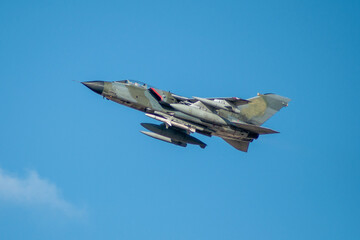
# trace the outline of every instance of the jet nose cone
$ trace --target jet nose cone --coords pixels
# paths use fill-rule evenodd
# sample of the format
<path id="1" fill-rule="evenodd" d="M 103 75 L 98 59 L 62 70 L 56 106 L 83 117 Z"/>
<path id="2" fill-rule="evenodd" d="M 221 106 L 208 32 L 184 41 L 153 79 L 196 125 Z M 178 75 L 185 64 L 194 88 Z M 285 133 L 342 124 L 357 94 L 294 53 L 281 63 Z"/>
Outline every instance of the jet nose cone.
<path id="1" fill-rule="evenodd" d="M 83 84 L 90 89 L 96 93 L 100 94 L 101 95 L 104 89 L 104 81 L 90 81 L 86 82 L 82 82 L 82 84 Z"/>

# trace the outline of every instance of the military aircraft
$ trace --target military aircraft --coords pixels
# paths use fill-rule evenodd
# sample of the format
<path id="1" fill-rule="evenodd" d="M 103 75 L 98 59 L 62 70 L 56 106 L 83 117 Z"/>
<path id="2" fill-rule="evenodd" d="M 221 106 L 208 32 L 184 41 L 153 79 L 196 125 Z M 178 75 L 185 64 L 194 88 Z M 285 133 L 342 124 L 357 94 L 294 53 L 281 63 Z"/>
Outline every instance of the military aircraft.
<path id="1" fill-rule="evenodd" d="M 277 133 L 279 132 L 260 126 L 282 108 L 288 106 L 290 99 L 274 94 L 261 94 L 249 99 L 243 99 L 236 97 L 205 98 L 195 97 L 190 98 L 174 94 L 170 92 L 155 88 L 139 81 L 128 80 L 110 82 L 106 81 L 93 81 L 81 82 L 87 87 L 107 99 L 126 106 L 145 112 L 145 115 L 163 123 L 159 125 L 148 123 L 141 123 L 141 125 L 149 131 L 140 131 L 144 134 L 153 138 L 184 147 L 188 144 L 199 145 L 202 149 L 208 145 L 189 134 L 198 133 L 209 137 L 214 136 L 220 137 L 235 148 L 241 151 L 247 152 L 250 143 L 260 135 Z"/>

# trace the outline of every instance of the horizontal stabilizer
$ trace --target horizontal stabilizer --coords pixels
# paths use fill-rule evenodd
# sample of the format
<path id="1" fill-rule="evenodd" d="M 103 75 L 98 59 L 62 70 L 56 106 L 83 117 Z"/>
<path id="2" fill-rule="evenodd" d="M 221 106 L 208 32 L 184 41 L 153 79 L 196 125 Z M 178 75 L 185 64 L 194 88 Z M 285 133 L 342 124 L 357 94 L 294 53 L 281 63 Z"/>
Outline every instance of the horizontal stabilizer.
<path id="1" fill-rule="evenodd" d="M 240 141 L 232 140 L 224 138 L 222 139 L 224 140 L 238 150 L 245 152 L 249 151 L 248 150 L 248 149 L 250 142 L 248 141 Z"/>
<path id="2" fill-rule="evenodd" d="M 276 131 L 271 129 L 258 126 L 250 124 L 242 123 L 238 123 L 232 122 L 233 125 L 242 129 L 250 131 L 256 133 L 260 134 L 260 135 L 265 134 L 269 134 L 280 133 Z"/>

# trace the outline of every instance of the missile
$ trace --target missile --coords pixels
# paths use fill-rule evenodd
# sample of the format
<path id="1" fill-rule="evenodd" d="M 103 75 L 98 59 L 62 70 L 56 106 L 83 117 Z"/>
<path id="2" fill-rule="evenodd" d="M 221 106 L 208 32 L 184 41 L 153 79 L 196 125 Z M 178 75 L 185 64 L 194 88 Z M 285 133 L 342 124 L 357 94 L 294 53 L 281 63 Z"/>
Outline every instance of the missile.
<path id="1" fill-rule="evenodd" d="M 169 140 L 172 142 L 178 142 L 191 144 L 198 145 L 202 148 L 206 148 L 206 144 L 198 139 L 189 135 L 184 132 L 171 128 L 167 128 L 163 125 L 159 125 L 148 123 L 141 123 L 142 126 L 148 130 L 156 134 L 161 136 L 162 138 L 166 138 L 166 140 L 160 139 L 159 137 L 159 139 L 164 141 Z"/>
<path id="2" fill-rule="evenodd" d="M 172 126 L 177 127 L 181 129 L 183 129 L 190 133 L 194 133 L 195 131 L 195 129 L 179 123 L 172 121 L 168 119 L 151 114 L 144 114 L 147 116 L 156 120 L 163 122 L 167 125 L 171 127 Z"/>
<path id="3" fill-rule="evenodd" d="M 165 123 L 166 125 L 171 126 L 172 126 L 172 121 L 162 117 L 154 115 L 155 114 L 144 114 L 147 116 L 154 119 Z"/>
<path id="4" fill-rule="evenodd" d="M 153 138 L 163 141 L 173 144 L 184 147 L 188 146 L 187 145 L 187 144 L 183 142 L 179 142 L 175 141 L 170 138 L 166 137 L 156 133 L 143 131 L 139 131 L 142 133 Z"/>
<path id="5" fill-rule="evenodd" d="M 227 125 L 227 123 L 224 119 L 217 115 L 213 113 L 208 112 L 194 107 L 185 105 L 183 104 L 170 104 L 173 108 L 188 115 L 194 116 L 207 122 L 219 125 Z"/>

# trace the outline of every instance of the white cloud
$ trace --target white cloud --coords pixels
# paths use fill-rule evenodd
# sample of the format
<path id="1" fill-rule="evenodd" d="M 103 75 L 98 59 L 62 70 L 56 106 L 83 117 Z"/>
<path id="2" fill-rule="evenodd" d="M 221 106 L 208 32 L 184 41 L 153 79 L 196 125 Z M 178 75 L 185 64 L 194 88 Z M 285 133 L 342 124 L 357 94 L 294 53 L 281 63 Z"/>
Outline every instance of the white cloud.
<path id="1" fill-rule="evenodd" d="M 61 194 L 58 188 L 52 183 L 44 179 L 40 178 L 36 171 L 30 171 L 26 177 L 22 178 L 10 175 L 6 173 L 0 168 L 0 199 L 14 203 L 25 205 L 38 206 L 55 209 L 60 211 L 70 216 L 78 216 L 83 213 L 73 205 L 62 198 Z"/>

